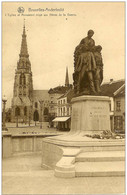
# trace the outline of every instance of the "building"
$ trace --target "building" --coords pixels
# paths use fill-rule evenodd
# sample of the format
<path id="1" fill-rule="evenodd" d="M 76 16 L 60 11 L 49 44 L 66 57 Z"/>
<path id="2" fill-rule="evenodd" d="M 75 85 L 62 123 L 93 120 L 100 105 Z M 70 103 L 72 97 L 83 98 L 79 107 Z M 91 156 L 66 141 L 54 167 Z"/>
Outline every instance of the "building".
<path id="1" fill-rule="evenodd" d="M 74 95 L 74 91 L 71 87 L 66 93 L 58 98 L 57 103 L 57 117 L 52 121 L 56 123 L 57 123 L 57 128 L 61 130 L 70 130 L 71 126 L 71 119 L 72 107 L 71 100 Z"/>
<path id="2" fill-rule="evenodd" d="M 123 84 L 114 94 L 114 127 L 115 131 L 125 133 L 125 84 Z"/>
<path id="3" fill-rule="evenodd" d="M 102 95 L 111 97 L 110 98 L 110 116 L 111 126 L 111 130 L 117 132 L 125 132 L 125 100 L 125 80 L 123 80 L 113 81 L 111 78 L 110 82 L 106 83 L 104 83 L 101 87 Z"/>
<path id="4" fill-rule="evenodd" d="M 16 122 L 18 119 L 18 122 L 27 122 L 32 120 L 37 121 L 48 121 L 50 122 L 56 117 L 57 113 L 57 98 L 58 98 L 66 92 L 70 87 L 68 73 L 68 68 L 66 68 L 66 71 L 65 86 L 59 86 L 49 90 L 34 90 L 33 87 L 33 80 L 32 76 L 31 63 L 29 59 L 29 55 L 28 53 L 26 35 L 25 24 L 24 24 L 22 37 L 20 54 L 19 55 L 19 59 L 17 63 L 17 68 L 15 72 L 14 85 L 13 92 L 12 105 L 11 122 Z"/>
<path id="5" fill-rule="evenodd" d="M 69 83 L 68 68 L 66 68 L 66 73 L 65 82 L 65 86 L 58 86 L 52 89 L 52 88 L 48 91 L 49 95 L 49 100 L 50 98 L 49 105 L 49 115 L 50 121 L 49 119 L 50 123 L 50 126 L 53 126 L 52 120 L 57 116 L 57 105 L 58 107 L 57 103 L 57 99 L 64 94 L 71 88 L 72 88 L 72 85 L 70 84 Z"/>
<path id="6" fill-rule="evenodd" d="M 48 122 L 49 120 L 49 99 L 50 101 L 49 97 L 48 90 L 33 90 L 33 117 L 34 115 L 36 119 L 37 117 L 37 121 L 39 120 L 40 122 L 42 118 L 42 121 Z"/>
<path id="7" fill-rule="evenodd" d="M 25 24 L 24 24 L 22 37 L 21 48 L 19 56 L 19 59 L 17 63 L 17 68 L 15 72 L 14 85 L 13 92 L 12 105 L 11 122 L 16 122 L 17 120 L 20 122 L 27 122 L 33 120 L 40 121 L 45 120 L 43 121 L 48 121 L 49 105 L 49 95 L 48 90 L 34 90 L 33 87 L 33 83 L 31 67 L 31 63 L 29 59 L 29 55 L 28 53 L 26 37 Z"/>
<path id="8" fill-rule="evenodd" d="M 24 24 L 22 38 L 21 48 L 19 56 L 19 60 L 17 63 L 17 68 L 15 72 L 14 87 L 13 91 L 12 108 L 12 122 L 15 122 L 18 117 L 19 122 L 20 121 L 27 121 L 29 118 L 29 116 L 32 111 L 33 90 L 33 82 L 32 77 L 31 64 L 29 58 L 29 54 L 28 54 L 26 38 L 25 26 Z"/>

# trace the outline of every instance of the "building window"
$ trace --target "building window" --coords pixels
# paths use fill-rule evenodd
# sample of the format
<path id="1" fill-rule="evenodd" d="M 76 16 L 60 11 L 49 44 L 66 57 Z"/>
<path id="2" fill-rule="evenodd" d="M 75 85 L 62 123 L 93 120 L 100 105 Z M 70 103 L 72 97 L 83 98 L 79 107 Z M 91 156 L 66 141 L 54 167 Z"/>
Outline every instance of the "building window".
<path id="1" fill-rule="evenodd" d="M 65 116 L 65 106 L 63 109 L 63 116 Z"/>
<path id="2" fill-rule="evenodd" d="M 38 108 L 38 104 L 39 103 L 35 102 L 35 108 Z"/>
<path id="3" fill-rule="evenodd" d="M 115 118 L 114 122 L 114 126 L 115 130 L 122 130 L 123 126 L 122 120 L 123 122 L 122 117 L 123 116 L 115 116 L 114 120 Z"/>
<path id="4" fill-rule="evenodd" d="M 72 107 L 70 107 L 70 116 L 72 113 Z"/>
<path id="5" fill-rule="evenodd" d="M 27 107 L 25 105 L 24 110 L 24 116 L 28 115 L 27 114 Z"/>
<path id="6" fill-rule="evenodd" d="M 64 105 L 65 103 L 65 98 L 63 101 Z"/>
<path id="7" fill-rule="evenodd" d="M 62 101 L 61 99 L 61 103 L 62 105 Z"/>
<path id="8" fill-rule="evenodd" d="M 69 107 L 67 107 L 67 115 L 69 115 Z"/>
<path id="9" fill-rule="evenodd" d="M 109 109 L 111 112 L 111 103 L 109 103 Z"/>
<path id="10" fill-rule="evenodd" d="M 120 101 L 116 101 L 116 111 L 120 111 L 121 109 L 121 102 Z"/>

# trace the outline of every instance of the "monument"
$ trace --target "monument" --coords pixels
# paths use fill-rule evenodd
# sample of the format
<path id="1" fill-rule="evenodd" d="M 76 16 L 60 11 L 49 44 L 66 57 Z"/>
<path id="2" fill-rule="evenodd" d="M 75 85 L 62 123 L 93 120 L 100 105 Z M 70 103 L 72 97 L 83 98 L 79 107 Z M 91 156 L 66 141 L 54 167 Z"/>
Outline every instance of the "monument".
<path id="1" fill-rule="evenodd" d="M 101 96 L 101 93 L 100 86 L 102 82 L 103 78 L 103 62 L 101 52 L 102 48 L 100 45 L 96 46 L 95 41 L 91 38 L 94 34 L 94 30 L 89 30 L 86 38 L 82 39 L 80 43 L 76 48 L 74 54 L 74 72 L 73 76 L 74 84 L 74 89 L 76 98 L 73 98 L 72 103 L 73 104 L 72 109 L 72 123 L 71 130 L 74 131 L 78 131 L 80 128 L 80 131 L 85 132 L 85 133 L 91 131 L 90 133 L 92 133 L 105 130 L 110 130 L 109 101 L 109 97 L 105 97 Z"/>
<path id="2" fill-rule="evenodd" d="M 101 53 L 102 48 L 100 45 L 96 46 L 95 47 L 95 42 L 92 38 L 92 37 L 94 33 L 93 29 L 88 31 L 88 35 L 86 38 L 82 39 L 80 43 L 76 48 L 74 54 L 74 72 L 73 76 L 74 82 L 74 89 L 76 94 L 79 95 L 94 95 L 100 93 L 100 86 L 102 82 L 103 78 L 103 63 Z"/>
<path id="3" fill-rule="evenodd" d="M 91 135 L 99 135 L 103 132 L 111 132 L 110 127 L 110 116 L 109 105 L 110 99 L 106 96 L 102 96 L 100 88 L 103 78 L 103 62 L 101 52 L 102 48 L 100 45 L 96 46 L 95 41 L 91 38 L 94 34 L 93 30 L 89 30 L 86 38 L 82 39 L 80 43 L 76 48 L 74 54 L 74 71 L 73 76 L 74 84 L 73 82 L 75 95 L 72 99 L 71 131 L 68 134 L 59 136 L 44 138 L 42 144 L 42 166 L 50 168 L 54 168 L 55 172 L 55 176 L 60 177 L 67 177 L 90 176 L 105 176 L 124 175 L 123 165 L 121 169 L 111 170 L 112 165 L 107 163 L 107 161 L 119 159 L 118 155 L 113 157 L 111 151 L 120 151 L 124 150 L 125 144 L 123 140 L 111 139 L 99 139 L 97 138 L 93 139 Z M 92 160 L 89 156 L 89 151 L 93 161 L 99 160 L 103 162 L 106 158 L 106 164 L 103 166 L 106 166 L 107 170 L 100 170 L 100 168 L 95 167 L 95 171 L 89 168 L 95 165 L 87 165 L 86 161 Z M 108 157 L 107 154 L 107 150 L 108 152 Z M 101 157 L 99 156 L 101 153 Z M 88 166 L 88 170 L 86 167 Z"/>

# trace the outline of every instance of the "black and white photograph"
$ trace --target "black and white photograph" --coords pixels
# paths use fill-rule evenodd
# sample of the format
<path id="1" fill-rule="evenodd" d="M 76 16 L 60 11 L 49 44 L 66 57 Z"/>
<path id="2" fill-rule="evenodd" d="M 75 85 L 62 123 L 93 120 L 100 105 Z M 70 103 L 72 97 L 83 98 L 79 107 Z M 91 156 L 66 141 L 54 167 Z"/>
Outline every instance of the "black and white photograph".
<path id="1" fill-rule="evenodd" d="M 120 194 L 125 194 L 125 136 L 125 25 L 125 10 L 126 2 L 119 1 L 79 2 L 72 1 L 68 2 L 24 1 L 3 1 L 1 4 L 2 11 L 1 18 L 1 55 L 2 59 L 1 64 L 1 71 L 2 75 L 1 82 L 1 148 L 1 182 L 2 194 L 15 195 L 28 195 L 26 194 L 36 195 L 40 194 L 45 195 L 58 195 L 63 194 L 69 195 Z"/>

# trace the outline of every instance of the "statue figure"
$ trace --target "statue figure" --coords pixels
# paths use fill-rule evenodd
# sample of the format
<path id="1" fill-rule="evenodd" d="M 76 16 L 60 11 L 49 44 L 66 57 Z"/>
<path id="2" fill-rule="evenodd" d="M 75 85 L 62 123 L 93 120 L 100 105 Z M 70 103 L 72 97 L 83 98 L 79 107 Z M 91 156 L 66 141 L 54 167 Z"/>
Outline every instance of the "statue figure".
<path id="1" fill-rule="evenodd" d="M 94 78 L 95 89 L 97 93 L 100 93 L 101 92 L 100 87 L 101 84 L 103 80 L 103 63 L 101 53 L 102 48 L 99 44 L 98 46 L 95 46 L 94 51 L 94 56 L 96 64 L 96 69 L 95 73 Z"/>
<path id="2" fill-rule="evenodd" d="M 100 46 L 95 46 L 95 42 L 92 38 L 92 37 L 94 33 L 93 29 L 88 31 L 88 35 L 86 38 L 82 39 L 80 43 L 76 48 L 74 54 L 74 75 L 73 73 L 74 86 L 75 94 L 79 95 L 86 94 L 95 94 L 100 93 L 100 85 L 103 79 L 103 65 L 101 53 L 102 47 Z"/>

